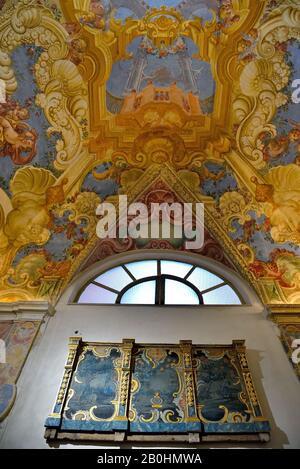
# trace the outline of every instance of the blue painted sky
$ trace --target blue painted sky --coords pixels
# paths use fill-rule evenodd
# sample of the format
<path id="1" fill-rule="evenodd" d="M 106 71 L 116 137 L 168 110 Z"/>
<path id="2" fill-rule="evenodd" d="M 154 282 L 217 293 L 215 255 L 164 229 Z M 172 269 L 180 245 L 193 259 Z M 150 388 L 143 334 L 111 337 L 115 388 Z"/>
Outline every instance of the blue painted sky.
<path id="1" fill-rule="evenodd" d="M 297 104 L 292 102 L 291 97 L 294 90 L 291 85 L 294 79 L 300 79 L 300 49 L 299 45 L 296 41 L 292 41 L 288 47 L 288 60 L 292 68 L 288 86 L 286 92 L 290 99 L 289 101 L 288 108 L 282 107 L 279 110 L 275 118 L 274 123 L 279 126 L 279 133 L 282 133 L 282 130 L 290 130 L 291 126 L 284 120 L 288 119 L 292 119 L 300 123 L 300 103 Z"/>
<path id="2" fill-rule="evenodd" d="M 167 0 L 163 1 L 155 0 L 136 1 L 128 0 L 126 6 L 119 7 L 115 6 L 114 17 L 123 21 L 130 17 L 136 18 L 144 16 L 147 10 L 153 8 L 158 8 L 162 6 L 172 7 L 178 9 L 185 18 L 192 18 L 194 15 L 202 18 L 204 22 L 212 20 L 212 15 L 211 10 L 217 10 L 217 0 L 188 0 L 184 2 L 179 0 Z M 115 5 L 119 5 L 117 1 Z"/>
<path id="3" fill-rule="evenodd" d="M 294 90 L 292 87 L 292 82 L 296 79 L 300 79 L 300 48 L 297 41 L 291 41 L 288 46 L 287 53 L 288 51 L 288 61 L 291 68 L 291 72 L 288 86 L 284 92 L 290 98 L 287 106 L 280 107 L 273 120 L 276 127 L 278 136 L 287 135 L 289 131 L 296 127 L 297 124 L 293 125 L 292 120 L 299 125 L 300 119 L 300 103 L 294 103 L 291 98 Z M 269 161 L 269 166 L 273 167 L 290 164 L 294 162 L 297 152 L 297 148 L 298 142 L 296 143 L 290 143 L 288 150 L 285 152 L 278 158 Z"/>
<path id="4" fill-rule="evenodd" d="M 219 180 L 214 180 L 210 177 L 203 179 L 201 186 L 201 190 L 205 195 L 214 197 L 218 201 L 221 196 L 226 192 L 230 191 L 234 191 L 238 189 L 237 181 L 231 169 L 219 164 L 209 162 L 205 165 L 210 172 L 216 175 L 222 173 L 220 172 L 225 171 L 223 176 Z"/>
<path id="5" fill-rule="evenodd" d="M 97 173 L 102 173 L 109 168 L 109 165 L 104 164 L 94 168 L 94 170 L 88 174 L 84 180 L 81 189 L 82 192 L 87 191 L 94 192 L 99 195 L 103 199 L 108 196 L 116 194 L 118 190 L 118 185 L 115 180 L 111 179 L 99 180 L 95 179 L 93 175 L 93 171 Z"/>
<path id="6" fill-rule="evenodd" d="M 163 6 L 175 7 L 182 2 L 180 1 L 182 0 L 146 0 L 145 3 L 146 3 L 151 7 L 157 7 L 155 8 L 165 5 Z"/>
<path id="7" fill-rule="evenodd" d="M 187 92 L 191 90 L 185 88 L 182 78 L 182 70 L 177 54 L 171 54 L 166 57 L 160 58 L 152 55 L 148 55 L 147 60 L 147 65 L 144 70 L 146 78 L 141 82 L 141 90 L 145 87 L 150 77 L 156 86 L 168 86 L 176 80 L 178 86 Z M 185 39 L 193 70 L 198 72 L 196 76 L 197 85 L 199 93 L 200 100 L 204 100 L 209 97 L 214 95 L 215 89 L 215 83 L 212 76 L 210 63 L 191 58 L 197 51 L 197 46 L 189 39 Z M 114 96 L 122 97 L 130 71 L 134 65 L 132 60 L 120 60 L 113 64 L 112 72 L 107 84 L 107 90 Z M 136 54 L 142 38 L 136 38 L 128 48 L 129 52 Z M 163 76 L 163 81 L 159 80 L 159 76 Z M 163 74 L 158 72 L 163 70 Z"/>

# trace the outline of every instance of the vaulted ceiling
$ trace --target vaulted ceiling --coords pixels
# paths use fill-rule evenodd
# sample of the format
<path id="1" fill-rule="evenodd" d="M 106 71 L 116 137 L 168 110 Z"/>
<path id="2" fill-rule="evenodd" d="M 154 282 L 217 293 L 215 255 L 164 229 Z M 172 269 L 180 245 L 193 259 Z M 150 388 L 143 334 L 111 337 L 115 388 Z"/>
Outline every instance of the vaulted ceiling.
<path id="1" fill-rule="evenodd" d="M 203 202 L 205 206 L 205 244 L 198 253 L 215 259 L 240 272 L 268 304 L 300 304 L 300 102 L 299 82 L 300 78 L 300 6 L 298 0 L 202 0 L 101 0 L 17 0 L 0 1 L 0 86 L 0 302 L 49 299 L 55 301 L 77 272 L 106 256 L 135 249 L 184 249 L 184 240 L 111 240 L 98 240 L 96 233 L 96 207 L 104 200 L 117 204 L 118 195 L 127 194 L 129 202 Z"/>

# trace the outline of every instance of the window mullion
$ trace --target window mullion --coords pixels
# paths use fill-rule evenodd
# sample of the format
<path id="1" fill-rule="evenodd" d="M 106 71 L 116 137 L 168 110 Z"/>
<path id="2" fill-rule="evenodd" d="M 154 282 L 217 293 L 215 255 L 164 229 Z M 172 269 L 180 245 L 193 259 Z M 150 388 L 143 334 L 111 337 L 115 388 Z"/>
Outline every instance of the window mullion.
<path id="1" fill-rule="evenodd" d="M 220 283 L 211 287 L 206 289 L 206 290 L 201 291 L 201 295 L 202 295 L 217 289 L 223 286 L 227 285 L 226 282 L 221 282 L 223 283 Z"/>
<path id="2" fill-rule="evenodd" d="M 160 279 L 161 279 L 160 282 L 161 286 L 160 291 L 160 304 L 163 305 L 165 304 L 165 281 L 166 277 L 165 276 L 161 276 Z"/>
<path id="3" fill-rule="evenodd" d="M 157 276 L 155 284 L 155 305 L 159 305 L 160 304 L 159 300 L 160 302 L 160 277 Z"/>

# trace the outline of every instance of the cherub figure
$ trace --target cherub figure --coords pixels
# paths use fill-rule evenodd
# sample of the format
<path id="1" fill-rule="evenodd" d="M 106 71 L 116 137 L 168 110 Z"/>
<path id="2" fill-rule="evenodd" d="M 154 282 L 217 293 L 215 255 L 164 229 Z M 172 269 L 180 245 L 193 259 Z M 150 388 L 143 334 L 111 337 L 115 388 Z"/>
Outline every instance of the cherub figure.
<path id="1" fill-rule="evenodd" d="M 219 14 L 221 21 L 222 26 L 225 28 L 232 26 L 232 25 L 240 20 L 240 16 L 236 14 L 231 0 L 224 0 L 221 2 L 221 6 L 219 10 Z"/>
<path id="2" fill-rule="evenodd" d="M 81 28 L 80 24 L 76 23 L 65 23 L 64 26 L 69 35 L 67 42 L 69 48 L 69 52 L 68 59 L 76 65 L 78 65 L 83 61 L 84 57 L 87 47 L 86 41 L 81 37 Z"/>
<path id="3" fill-rule="evenodd" d="M 260 204 L 264 214 L 269 218 L 271 227 L 270 233 L 274 241 L 280 243 L 291 242 L 300 243 L 300 167 L 294 164 L 283 166 L 279 166 L 271 169 L 265 177 L 265 184 L 259 184 L 255 176 L 252 180 L 256 185 L 255 199 Z"/>
<path id="4" fill-rule="evenodd" d="M 300 166 L 300 123 L 295 121 L 291 119 L 289 119 L 289 123 L 291 124 L 293 128 L 289 133 L 289 139 L 291 143 L 297 142 L 297 144 L 296 148 L 297 152 L 296 157 L 294 162 L 299 166 Z"/>
<path id="5" fill-rule="evenodd" d="M 264 161 L 268 161 L 275 160 L 282 157 L 288 150 L 290 142 L 292 141 L 290 135 L 284 134 L 273 136 L 268 132 L 263 131 L 258 136 L 258 140 L 260 143 L 262 148 Z"/>
<path id="6" fill-rule="evenodd" d="M 256 29 L 252 29 L 248 34 L 243 33 L 242 36 L 242 40 L 239 42 L 238 47 L 238 51 L 240 52 L 239 57 L 239 59 L 244 61 L 246 62 L 255 59 L 256 55 L 256 48 L 258 41 L 258 33 Z"/>
<path id="7" fill-rule="evenodd" d="M 30 127 L 24 120 L 28 119 L 29 115 L 28 109 L 11 100 L 9 100 L 5 103 L 0 104 L 0 157 L 10 156 L 14 164 L 19 165 L 29 164 L 35 156 L 37 151 L 37 139 L 38 135 L 35 130 Z"/>
<path id="8" fill-rule="evenodd" d="M 105 16 L 106 16 L 109 5 L 106 6 L 103 1 L 104 0 L 91 0 L 90 4 L 89 13 L 87 14 L 82 15 L 80 19 L 80 22 L 89 26 L 98 29 L 104 29 L 105 27 Z"/>

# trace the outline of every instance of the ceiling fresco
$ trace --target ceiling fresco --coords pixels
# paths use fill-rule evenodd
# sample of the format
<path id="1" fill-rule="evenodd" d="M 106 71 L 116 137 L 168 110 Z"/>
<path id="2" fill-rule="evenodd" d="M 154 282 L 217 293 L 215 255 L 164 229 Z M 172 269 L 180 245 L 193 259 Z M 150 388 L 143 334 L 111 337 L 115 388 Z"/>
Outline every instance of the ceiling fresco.
<path id="1" fill-rule="evenodd" d="M 267 304 L 300 304 L 300 105 L 295 98 L 295 81 L 300 79 L 300 6 L 298 0 L 202 0 L 125 0 L 17 0 L 1 1 L 0 43 L 0 302 L 46 299 L 55 302 L 74 276 L 89 265 L 110 255 L 134 249 L 184 249 L 182 240 L 99 240 L 96 235 L 96 207 L 104 200 L 117 204 L 118 195 L 126 193 L 129 202 L 203 202 L 205 206 L 205 243 L 199 254 L 213 258 L 241 273 Z"/>

